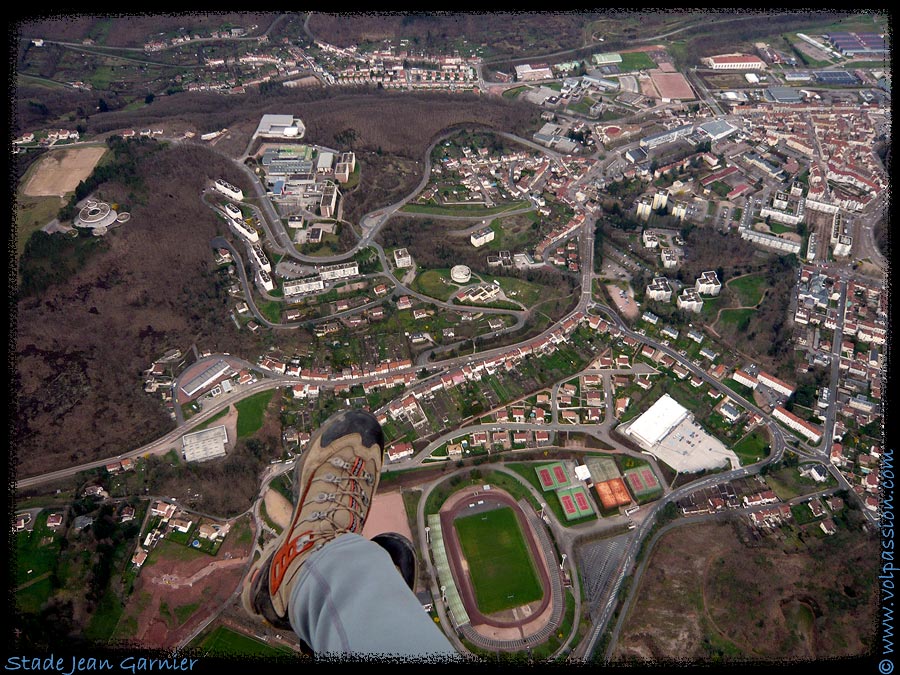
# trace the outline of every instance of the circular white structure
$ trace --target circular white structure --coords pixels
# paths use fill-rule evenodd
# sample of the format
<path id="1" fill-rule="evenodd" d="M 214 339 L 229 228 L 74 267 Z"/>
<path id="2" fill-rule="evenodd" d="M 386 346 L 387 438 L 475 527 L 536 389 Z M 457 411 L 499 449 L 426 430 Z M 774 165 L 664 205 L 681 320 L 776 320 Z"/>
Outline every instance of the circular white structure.
<path id="1" fill-rule="evenodd" d="M 74 220 L 74 225 L 77 227 L 87 228 L 95 230 L 102 228 L 104 233 L 109 226 L 116 222 L 118 215 L 116 211 L 112 209 L 108 203 L 89 200 L 81 209 Z"/>
<path id="2" fill-rule="evenodd" d="M 469 267 L 465 265 L 455 265 L 450 272 L 451 280 L 459 284 L 467 283 L 471 278 L 471 271 Z"/>

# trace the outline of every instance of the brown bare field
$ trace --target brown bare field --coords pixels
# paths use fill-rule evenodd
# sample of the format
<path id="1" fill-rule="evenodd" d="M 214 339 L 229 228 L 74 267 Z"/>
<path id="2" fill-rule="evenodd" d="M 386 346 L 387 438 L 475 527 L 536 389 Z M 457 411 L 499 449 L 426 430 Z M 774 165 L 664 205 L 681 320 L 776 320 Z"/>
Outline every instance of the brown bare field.
<path id="1" fill-rule="evenodd" d="M 266 491 L 264 498 L 264 504 L 266 512 L 272 521 L 277 525 L 283 529 L 289 525 L 293 509 L 293 505 L 289 500 L 276 490 L 271 488 Z"/>
<path id="2" fill-rule="evenodd" d="M 403 535 L 412 541 L 413 537 L 400 491 L 380 493 L 375 496 L 372 502 L 365 525 L 362 532 L 362 536 L 370 538 L 382 533 L 391 532 L 396 532 Z"/>
<path id="3" fill-rule="evenodd" d="M 623 315 L 629 318 L 636 318 L 639 314 L 638 308 L 634 300 L 634 292 L 629 284 L 625 298 L 620 297 L 619 292 L 621 289 L 617 286 L 608 283 L 606 287 L 609 294 L 615 304 L 618 311 Z"/>
<path id="4" fill-rule="evenodd" d="M 97 163 L 108 149 L 104 147 L 83 147 L 51 151 L 45 154 L 24 187 L 23 192 L 28 196 L 62 196 L 67 193 L 73 192 L 79 183 L 88 177 Z"/>
<path id="5" fill-rule="evenodd" d="M 667 99 L 694 100 L 696 97 L 690 85 L 681 73 L 667 73 L 660 71 L 650 71 L 650 76 L 661 97 Z"/>
<path id="6" fill-rule="evenodd" d="M 753 544 L 746 525 L 722 524 L 686 525 L 667 534 L 656 544 L 612 658 L 660 663 L 669 661 L 702 663 L 718 656 L 781 662 L 802 659 L 819 659 L 862 656 L 875 638 L 877 540 L 846 526 L 832 537 L 823 536 L 814 522 L 798 538 L 785 528 Z"/>
<path id="7" fill-rule="evenodd" d="M 248 560 L 250 543 L 240 544 L 232 531 L 214 558 L 202 552 L 194 552 L 181 545 L 163 541 L 151 554 L 136 581 L 134 591 L 125 607 L 120 627 L 127 621 L 137 626 L 134 635 L 122 636 L 136 641 L 145 649 L 169 649 L 175 647 L 207 619 L 219 611 L 224 603 L 241 582 Z M 176 611 L 179 607 L 188 615 L 180 622 Z"/>

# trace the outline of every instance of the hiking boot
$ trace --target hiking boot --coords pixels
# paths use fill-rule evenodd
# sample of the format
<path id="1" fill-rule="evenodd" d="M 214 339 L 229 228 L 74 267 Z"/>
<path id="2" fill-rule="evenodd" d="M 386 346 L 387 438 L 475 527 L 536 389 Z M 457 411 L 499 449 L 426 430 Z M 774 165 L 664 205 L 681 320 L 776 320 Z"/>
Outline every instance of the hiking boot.
<path id="1" fill-rule="evenodd" d="M 274 626 L 290 630 L 288 606 L 292 586 L 304 561 L 315 551 L 344 533 L 361 533 L 368 514 L 370 503 L 378 486 L 383 459 L 384 436 L 381 427 L 374 415 L 362 410 L 345 410 L 332 415 L 314 435 L 294 470 L 294 510 L 290 524 L 281 536 L 271 543 L 251 569 L 242 591 L 242 603 L 247 613 L 263 618 Z"/>
<path id="2" fill-rule="evenodd" d="M 395 532 L 390 532 L 377 535 L 371 539 L 387 551 L 399 573 L 400 573 L 410 590 L 414 590 L 417 570 L 417 559 L 413 545 L 407 537 Z"/>

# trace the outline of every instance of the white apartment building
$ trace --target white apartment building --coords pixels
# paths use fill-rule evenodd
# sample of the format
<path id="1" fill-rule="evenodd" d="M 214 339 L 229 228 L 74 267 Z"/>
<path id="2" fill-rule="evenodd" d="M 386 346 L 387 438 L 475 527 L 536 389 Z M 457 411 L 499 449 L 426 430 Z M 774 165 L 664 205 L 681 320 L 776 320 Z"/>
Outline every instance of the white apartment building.
<path id="1" fill-rule="evenodd" d="M 822 430 L 818 427 L 798 417 L 780 406 L 776 406 L 773 412 L 772 416 L 805 436 L 813 443 L 818 443 L 822 437 Z"/>
<path id="2" fill-rule="evenodd" d="M 235 200 L 241 201 L 244 197 L 242 190 L 222 179 L 217 179 L 214 184 L 216 190 Z"/>
<path id="3" fill-rule="evenodd" d="M 696 291 L 701 294 L 716 296 L 721 292 L 721 283 L 718 279 L 715 271 L 704 271 L 696 280 Z"/>
<path id="4" fill-rule="evenodd" d="M 359 275 L 358 264 L 355 260 L 350 262 L 318 267 L 317 271 L 323 281 L 328 281 L 347 278 Z"/>
<path id="5" fill-rule="evenodd" d="M 701 296 L 697 293 L 695 289 L 685 288 L 677 299 L 677 307 L 686 311 L 690 311 L 695 313 L 699 313 L 702 311 L 703 303 Z"/>

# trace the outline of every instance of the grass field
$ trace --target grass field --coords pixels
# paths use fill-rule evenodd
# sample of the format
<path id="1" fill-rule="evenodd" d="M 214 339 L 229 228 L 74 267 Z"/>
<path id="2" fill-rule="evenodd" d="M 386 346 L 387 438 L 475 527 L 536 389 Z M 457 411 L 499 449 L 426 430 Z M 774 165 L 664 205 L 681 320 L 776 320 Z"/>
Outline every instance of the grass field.
<path id="1" fill-rule="evenodd" d="M 733 449 L 743 465 L 751 464 L 761 460 L 766 456 L 766 449 L 768 442 L 765 432 L 757 430 L 741 439 L 738 443 L 734 445 Z"/>
<path id="2" fill-rule="evenodd" d="M 511 277 L 496 277 L 496 278 L 507 297 L 511 300 L 520 302 L 527 306 L 531 305 L 538 301 L 542 296 L 546 299 L 548 289 L 537 284 Z"/>
<path id="3" fill-rule="evenodd" d="M 36 197 L 26 196 L 20 193 L 17 198 L 16 209 L 17 226 L 16 231 L 16 258 L 20 257 L 24 250 L 25 243 L 32 233 L 40 229 L 55 218 L 65 202 L 58 197 Z"/>
<path id="4" fill-rule="evenodd" d="M 727 284 L 728 288 L 737 294 L 739 301 L 742 306 L 755 306 L 762 300 L 763 294 L 768 285 L 764 276 L 760 274 L 753 274 L 740 277 L 730 280 Z"/>
<path id="5" fill-rule="evenodd" d="M 768 226 L 771 232 L 772 233 L 777 235 L 787 233 L 796 232 L 796 229 L 779 223 L 774 222 L 770 222 Z"/>
<path id="6" fill-rule="evenodd" d="M 634 52 L 630 53 L 621 53 L 622 62 L 618 64 L 620 72 L 628 72 L 638 70 L 656 68 L 655 62 L 644 52 Z"/>
<path id="7" fill-rule="evenodd" d="M 265 411 L 269 403 L 274 392 L 272 391 L 263 391 L 234 405 L 238 412 L 237 430 L 238 438 L 243 438 L 251 435 L 261 428 Z"/>
<path id="8" fill-rule="evenodd" d="M 413 285 L 415 289 L 424 294 L 446 302 L 453 293 L 459 287 L 449 282 L 449 270 L 428 270 L 417 276 Z"/>
<path id="9" fill-rule="evenodd" d="M 731 325 L 736 332 L 741 332 L 746 330 L 749 325 L 750 319 L 752 315 L 756 310 L 752 309 L 726 309 L 721 312 L 719 321 L 723 325 Z"/>
<path id="10" fill-rule="evenodd" d="M 515 514 L 511 508 L 503 508 L 458 519 L 454 523 L 467 561 L 479 609 L 486 615 L 525 604 L 542 598 L 542 590 L 529 552 Z"/>
<path id="11" fill-rule="evenodd" d="M 257 307 L 262 315 L 273 323 L 279 323 L 281 320 L 281 311 L 283 304 L 276 301 L 257 302 Z"/>
<path id="12" fill-rule="evenodd" d="M 288 647 L 274 647 L 252 637 L 234 631 L 223 626 L 219 626 L 206 636 L 198 645 L 198 649 L 202 654 L 212 656 L 263 656 L 263 657 L 294 654 Z"/>
<path id="13" fill-rule="evenodd" d="M 526 86 L 521 86 L 505 90 L 502 95 L 505 98 L 509 99 L 516 98 L 520 94 L 530 88 Z"/>

